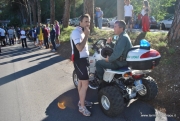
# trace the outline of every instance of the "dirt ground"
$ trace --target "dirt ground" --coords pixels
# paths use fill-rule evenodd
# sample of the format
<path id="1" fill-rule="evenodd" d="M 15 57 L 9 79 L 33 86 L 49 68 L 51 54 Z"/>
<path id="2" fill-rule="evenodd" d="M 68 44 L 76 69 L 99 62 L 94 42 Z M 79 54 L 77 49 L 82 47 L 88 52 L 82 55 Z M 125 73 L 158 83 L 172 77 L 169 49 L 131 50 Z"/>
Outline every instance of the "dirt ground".
<path id="1" fill-rule="evenodd" d="M 178 46 L 179 44 L 172 47 L 175 48 L 175 52 L 171 53 L 168 52 L 166 48 L 162 48 L 158 51 L 161 53 L 161 60 L 165 60 L 162 64 L 160 60 L 160 64 L 151 72 L 150 76 L 154 78 L 156 81 L 158 85 L 158 91 L 159 91 L 157 96 L 154 100 L 147 102 L 151 105 L 156 109 L 167 114 L 168 115 L 173 115 L 176 120 L 180 121 L 180 55 L 180 46 Z M 61 43 L 61 45 L 58 49 L 58 53 L 63 57 L 69 59 L 70 59 L 71 55 L 71 49 L 70 42 L 63 42 L 65 43 Z"/>

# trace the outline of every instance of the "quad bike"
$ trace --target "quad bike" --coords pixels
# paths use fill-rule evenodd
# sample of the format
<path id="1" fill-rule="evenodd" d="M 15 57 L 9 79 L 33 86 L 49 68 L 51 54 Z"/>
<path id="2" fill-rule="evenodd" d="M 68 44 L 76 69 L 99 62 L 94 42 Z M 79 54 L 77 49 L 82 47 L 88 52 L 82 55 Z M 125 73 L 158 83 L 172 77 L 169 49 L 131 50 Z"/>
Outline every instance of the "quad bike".
<path id="1" fill-rule="evenodd" d="M 145 40 L 141 40 L 140 45 L 132 47 L 127 54 L 126 62 L 127 60 L 128 65 L 127 67 L 123 67 L 116 70 L 107 69 L 103 69 L 105 70 L 103 77 L 103 82 L 99 83 L 99 80 L 96 74 L 96 69 L 95 65 L 97 61 L 106 58 L 106 56 L 111 54 L 113 50 L 109 51 L 103 51 L 109 49 L 106 49 L 106 39 L 99 39 L 94 45 L 93 43 L 92 49 L 94 50 L 94 54 L 93 55 L 89 57 L 89 62 L 90 64 L 88 68 L 89 78 L 89 87 L 92 89 L 98 89 L 98 99 L 100 106 L 102 110 L 107 116 L 114 117 L 120 114 L 129 101 L 136 98 L 146 101 L 151 100 L 155 98 L 158 92 L 158 87 L 156 82 L 152 77 L 148 76 L 148 74 L 154 67 L 158 65 L 160 60 L 161 56 L 158 51 L 155 50 L 150 48 L 150 46 L 149 42 Z M 78 79 L 76 74 L 74 70 L 72 77 L 73 75 L 73 81 L 76 88 L 78 84 Z"/>

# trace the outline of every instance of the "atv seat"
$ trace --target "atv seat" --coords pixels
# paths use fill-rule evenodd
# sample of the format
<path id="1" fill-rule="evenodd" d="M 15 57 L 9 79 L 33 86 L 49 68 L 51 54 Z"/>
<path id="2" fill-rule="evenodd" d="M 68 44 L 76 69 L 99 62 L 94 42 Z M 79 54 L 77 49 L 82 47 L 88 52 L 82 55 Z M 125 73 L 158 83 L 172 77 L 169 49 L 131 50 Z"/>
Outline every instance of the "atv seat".
<path id="1" fill-rule="evenodd" d="M 122 72 L 131 70 L 127 67 L 129 66 L 123 66 L 125 67 L 121 67 L 117 69 L 113 69 L 112 71 L 121 71 Z"/>

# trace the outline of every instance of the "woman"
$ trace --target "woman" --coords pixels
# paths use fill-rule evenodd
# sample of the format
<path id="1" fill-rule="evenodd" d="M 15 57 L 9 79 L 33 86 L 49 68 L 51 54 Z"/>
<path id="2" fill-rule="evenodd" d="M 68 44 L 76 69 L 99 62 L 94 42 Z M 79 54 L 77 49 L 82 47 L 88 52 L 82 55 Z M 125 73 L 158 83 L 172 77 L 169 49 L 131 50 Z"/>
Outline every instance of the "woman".
<path id="1" fill-rule="evenodd" d="M 60 35 L 60 28 L 59 23 L 56 19 L 55 21 L 55 25 L 56 37 L 56 46 L 59 47 L 60 45 L 59 37 Z"/>
<path id="2" fill-rule="evenodd" d="M 39 43 L 39 47 L 42 48 L 44 38 L 43 37 L 43 32 L 41 23 L 40 22 L 39 26 L 38 30 L 39 28 L 38 37 Z"/>
<path id="3" fill-rule="evenodd" d="M 149 28 L 150 28 L 149 17 L 148 17 L 150 14 L 150 9 L 149 2 L 146 0 L 144 0 L 143 3 L 143 8 L 141 12 L 142 16 L 142 28 L 143 32 L 149 32 L 150 31 Z"/>
<path id="4" fill-rule="evenodd" d="M 53 23 L 51 26 L 50 36 L 51 42 L 53 46 L 53 47 L 52 51 L 56 51 L 56 47 L 55 42 L 56 33 Z"/>
<path id="5" fill-rule="evenodd" d="M 26 33 L 23 27 L 22 26 L 21 33 L 20 31 L 21 37 L 22 46 L 24 49 L 24 45 L 27 49 L 26 35 Z"/>

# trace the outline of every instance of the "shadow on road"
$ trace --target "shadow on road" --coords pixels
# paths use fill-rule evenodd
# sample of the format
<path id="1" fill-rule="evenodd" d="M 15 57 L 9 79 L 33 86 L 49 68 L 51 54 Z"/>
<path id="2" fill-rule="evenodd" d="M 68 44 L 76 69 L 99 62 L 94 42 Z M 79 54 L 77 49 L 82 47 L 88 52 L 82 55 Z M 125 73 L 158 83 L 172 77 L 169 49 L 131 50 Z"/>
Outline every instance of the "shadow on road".
<path id="1" fill-rule="evenodd" d="M 42 55 L 49 53 L 50 52 L 43 52 L 45 53 L 31 55 L 29 56 L 24 57 L 20 57 L 16 59 L 11 60 L 11 61 L 0 63 L 0 65 L 8 64 L 9 63 L 13 63 L 27 59 L 31 58 Z M 27 52 L 26 50 L 25 52 Z M 52 56 L 51 54 L 50 56 Z M 37 59 L 36 58 L 36 60 L 37 60 Z M 38 58 L 38 60 L 39 60 L 39 59 Z"/>
<path id="2" fill-rule="evenodd" d="M 26 48 L 22 49 L 24 48 L 15 48 L 17 49 L 13 48 L 8 48 L 10 47 L 6 48 L 5 47 L 6 51 L 5 52 L 3 48 L 1 55 L 0 53 L 0 59 L 2 59 L 12 57 L 21 55 L 29 53 L 34 52 L 39 50 L 40 49 L 36 47 Z"/>
<path id="3" fill-rule="evenodd" d="M 79 121 L 155 121 L 155 109 L 149 105 L 141 101 L 137 100 L 133 102 L 128 106 L 130 107 L 125 107 L 124 112 L 117 117 L 114 118 L 108 117 L 101 111 L 99 104 L 97 104 L 98 101 L 97 92 L 98 91 L 89 89 L 87 93 L 87 100 L 89 100 L 95 103 L 92 107 L 88 108 L 92 113 L 92 116 L 88 117 L 83 116 L 82 114 L 78 112 L 78 108 L 77 104 L 78 100 L 78 96 L 77 89 L 74 89 L 70 90 L 61 95 L 52 102 L 47 108 L 45 114 L 46 112 L 47 117 L 41 121 L 70 121 L 74 120 Z M 63 110 L 59 108 L 58 109 L 57 103 L 60 102 L 64 102 L 64 105 L 67 107 Z"/>
<path id="4" fill-rule="evenodd" d="M 37 71 L 41 70 L 54 64 L 59 63 L 59 62 L 64 60 L 63 58 L 59 56 L 55 56 L 55 57 L 50 58 L 47 60 L 40 62 L 39 64 L 26 69 L 13 73 L 4 77 L 0 78 L 0 86 L 7 83 L 15 80 L 28 75 L 36 72 Z M 51 54 L 50 56 L 52 56 Z"/>

